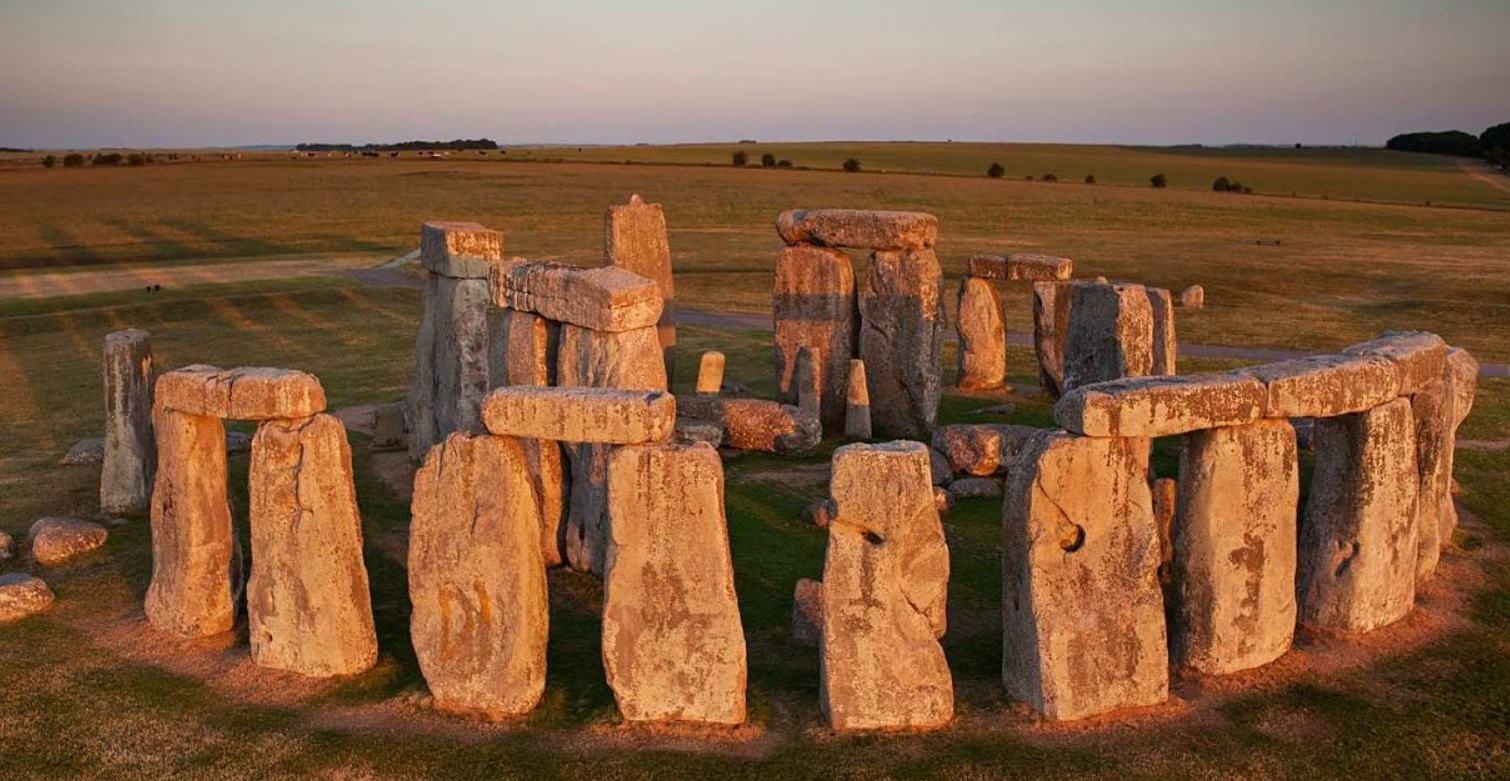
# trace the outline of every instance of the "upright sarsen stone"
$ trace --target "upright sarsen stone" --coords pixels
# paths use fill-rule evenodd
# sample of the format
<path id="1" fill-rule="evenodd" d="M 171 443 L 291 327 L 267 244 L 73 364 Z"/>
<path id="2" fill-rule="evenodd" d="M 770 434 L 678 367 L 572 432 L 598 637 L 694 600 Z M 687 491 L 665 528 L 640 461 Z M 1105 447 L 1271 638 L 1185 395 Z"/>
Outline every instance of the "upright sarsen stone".
<path id="1" fill-rule="evenodd" d="M 946 321 L 941 291 L 942 271 L 933 250 L 908 251 L 880 251 L 873 254 L 860 297 L 861 323 L 859 357 L 865 361 L 873 424 L 891 436 L 925 439 L 934 427 L 941 391 L 943 329 Z"/>
<path id="2" fill-rule="evenodd" d="M 1034 346 L 1038 365 L 1041 388 L 1052 396 L 1058 396 L 1064 391 L 1064 350 L 1069 327 L 1069 318 L 1072 307 L 1074 283 L 1066 281 L 1041 281 L 1033 283 L 1033 304 Z"/>
<path id="3" fill-rule="evenodd" d="M 415 479 L 408 563 L 409 596 L 412 604 L 411 637 L 420 668 L 439 709 L 505 716 L 525 714 L 537 705 L 544 691 L 548 618 L 546 579 L 540 544 L 540 520 L 523 451 L 513 438 L 487 435 L 475 437 L 457 433 L 429 452 Z"/>
<path id="4" fill-rule="evenodd" d="M 1140 285 L 1088 283 L 1072 283 L 1073 301 L 1063 356 L 1064 374 L 1061 392 L 1067 392 L 1079 386 L 1129 377 L 1142 377 L 1154 373 L 1154 329 L 1153 310 L 1146 289 Z"/>
<path id="5" fill-rule="evenodd" d="M 481 432 L 480 404 L 489 387 L 489 336 L 492 299 L 485 279 L 462 279 L 440 276 L 437 280 L 438 324 L 434 354 L 435 370 L 434 414 L 437 434 L 442 438 L 456 431 Z"/>
<path id="6" fill-rule="evenodd" d="M 691 445 L 647 445 L 618 447 L 607 459 L 607 490 L 610 539 L 606 554 L 602 646 L 605 671 L 621 713 L 627 721 L 685 721 L 733 725 L 745 721 L 746 649 L 736 594 L 723 501 L 723 469 L 717 451 L 705 442 Z"/>
<path id="7" fill-rule="evenodd" d="M 423 306 L 415 343 L 415 368 L 408 393 L 405 410 L 409 457 L 413 461 L 420 461 L 433 445 L 441 441 L 435 413 L 436 369 L 435 361 L 437 324 L 440 319 L 438 296 L 439 283 L 436 274 L 426 274 L 422 296 Z"/>
<path id="8" fill-rule="evenodd" d="M 1157 572 L 1160 555 L 1147 478 L 1148 443 L 1134 439 L 1078 437 L 1061 432 L 1043 432 L 1032 441 L 1010 471 L 1003 506 L 1003 681 L 1008 693 L 1054 720 L 1080 719 L 1121 708 L 1157 704 L 1168 697 L 1167 647 L 1163 603 Z"/>
<path id="9" fill-rule="evenodd" d="M 1149 300 L 1152 322 L 1152 354 L 1150 376 L 1168 376 L 1177 374 L 1177 361 L 1178 345 L 1176 333 L 1174 304 L 1171 293 L 1166 289 L 1149 287 L 1145 289 Z"/>
<path id="10" fill-rule="evenodd" d="M 823 389 L 822 417 L 826 428 L 837 428 L 844 420 L 844 393 L 848 362 L 854 357 L 859 326 L 854 274 L 849 256 L 839 250 L 807 245 L 798 245 L 784 248 L 777 260 L 772 301 L 778 400 L 790 404 L 797 404 L 797 389 L 793 381 L 797 356 L 801 348 L 808 347 L 817 353 L 819 374 Z"/>
<path id="11" fill-rule="evenodd" d="M 1479 363 L 1468 351 L 1460 348 L 1454 348 L 1448 351 L 1446 381 L 1450 388 L 1452 409 L 1451 426 L 1452 442 L 1445 448 L 1446 462 L 1443 467 L 1447 473 L 1449 486 L 1451 484 L 1454 465 L 1456 433 L 1472 409 L 1476 393 Z M 1455 505 L 1450 498 L 1442 510 L 1439 537 L 1443 545 L 1451 544 L 1458 525 L 1458 516 Z"/>
<path id="12" fill-rule="evenodd" d="M 489 339 L 490 361 L 490 387 L 515 385 L 546 386 L 555 384 L 557 367 L 560 324 L 535 314 L 502 308 L 494 318 Z"/>
<path id="13" fill-rule="evenodd" d="M 1242 426 L 1204 430 L 1186 435 L 1181 455 L 1176 518 L 1173 529 L 1173 596 L 1170 644 L 1175 662 L 1207 674 L 1221 675 L 1261 666 L 1275 660 L 1289 649 L 1296 621 L 1295 582 L 1299 478 L 1295 429 L 1285 420 L 1265 420 Z"/>
<path id="14" fill-rule="evenodd" d="M 957 303 L 957 388 L 969 391 L 989 390 L 1003 387 L 1006 374 L 1006 331 L 1001 299 L 995 285 L 988 280 L 974 277 L 964 277 L 961 281 Z"/>
<path id="15" fill-rule="evenodd" d="M 674 377 L 676 337 L 676 309 L 673 274 L 665 219 L 661 204 L 647 204 L 635 193 L 627 204 L 610 206 L 605 217 L 604 265 L 624 268 L 657 284 L 663 304 L 657 326 L 658 336 L 663 352 L 668 377 Z"/>
<path id="16" fill-rule="evenodd" d="M 362 556 L 361 521 L 354 488 L 350 449 L 343 424 L 330 414 L 320 414 L 308 419 L 271 421 L 260 424 L 252 443 L 249 483 L 252 568 L 247 588 L 248 621 L 252 660 L 259 665 L 317 677 L 359 674 L 376 662 L 377 650 L 368 578 Z"/>
<path id="17" fill-rule="evenodd" d="M 1418 476 L 1410 401 L 1398 399 L 1368 411 L 1316 421 L 1314 437 L 1316 459 L 1308 503 L 1300 525 L 1297 586 L 1301 622 L 1318 627 L 1363 633 L 1401 619 L 1414 607 L 1418 543 L 1417 526 Z"/>
<path id="18" fill-rule="evenodd" d="M 100 492 L 100 508 L 104 515 L 140 512 L 149 508 L 156 463 L 155 441 L 152 428 L 153 368 L 150 335 L 145 331 L 130 329 L 111 333 L 105 337 L 103 365 L 106 414 Z"/>

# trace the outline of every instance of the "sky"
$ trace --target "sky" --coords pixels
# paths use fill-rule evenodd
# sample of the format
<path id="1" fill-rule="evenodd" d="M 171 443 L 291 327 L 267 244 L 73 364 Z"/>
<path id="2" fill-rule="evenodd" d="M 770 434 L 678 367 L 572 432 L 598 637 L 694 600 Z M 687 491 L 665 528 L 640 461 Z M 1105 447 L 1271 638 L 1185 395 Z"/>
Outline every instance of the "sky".
<path id="1" fill-rule="evenodd" d="M 381 0 L 0 0 L 0 145 L 43 148 L 167 147 L 490 137 L 502 143 L 667 143 L 730 140 L 959 140 L 1155 144 L 1296 143 L 1379 144 L 1397 132 L 1457 128 L 1475 133 L 1510 118 L 1510 0 L 930 0 L 751 0 L 740 4 L 671 0 L 396 1 Z"/>

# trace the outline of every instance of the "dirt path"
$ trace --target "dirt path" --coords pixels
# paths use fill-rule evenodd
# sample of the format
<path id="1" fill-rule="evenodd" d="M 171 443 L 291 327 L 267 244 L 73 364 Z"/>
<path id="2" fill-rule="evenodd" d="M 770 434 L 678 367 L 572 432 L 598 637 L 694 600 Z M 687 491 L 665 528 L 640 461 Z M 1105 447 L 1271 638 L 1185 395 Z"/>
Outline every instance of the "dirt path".
<path id="1" fill-rule="evenodd" d="M 1475 162 L 1463 161 L 1459 165 L 1465 173 L 1471 177 L 1506 193 L 1510 193 L 1510 176 L 1503 175 L 1483 164 Z"/>
<path id="2" fill-rule="evenodd" d="M 240 282 L 260 279 L 329 276 L 372 267 L 376 259 L 368 257 L 315 255 L 300 255 L 201 263 L 154 265 L 84 271 L 64 271 L 0 275 L 0 299 L 32 299 L 141 289 L 152 285 L 173 288 L 202 284 Z"/>

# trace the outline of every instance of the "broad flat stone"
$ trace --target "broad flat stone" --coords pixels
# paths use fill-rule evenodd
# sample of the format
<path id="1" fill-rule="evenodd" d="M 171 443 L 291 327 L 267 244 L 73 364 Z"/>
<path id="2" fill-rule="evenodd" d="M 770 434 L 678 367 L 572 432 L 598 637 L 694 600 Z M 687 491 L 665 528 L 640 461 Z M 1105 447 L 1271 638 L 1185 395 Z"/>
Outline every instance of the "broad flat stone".
<path id="1" fill-rule="evenodd" d="M 683 396 L 680 403 L 680 411 L 685 417 L 719 423 L 723 431 L 723 441 L 726 446 L 743 450 L 790 454 L 798 454 L 810 451 L 818 445 L 822 436 L 821 424 L 816 416 L 804 413 L 797 407 L 768 400 L 706 396 Z"/>
<path id="2" fill-rule="evenodd" d="M 1408 396 L 1438 381 L 1442 375 L 1449 347 L 1438 335 L 1417 331 L 1396 332 L 1390 330 L 1378 338 L 1349 347 L 1342 351 L 1346 355 L 1375 355 L 1387 358 L 1395 363 L 1398 370 L 1400 384 L 1398 396 Z"/>
<path id="3" fill-rule="evenodd" d="M 953 681 L 938 638 L 944 634 L 949 570 L 948 550 L 933 497 L 927 448 L 920 443 L 900 441 L 873 445 L 859 444 L 840 447 L 832 458 L 831 495 L 836 511 L 829 533 L 822 585 L 822 620 L 820 666 L 820 700 L 831 727 L 839 731 L 901 728 L 926 729 L 942 727 L 953 718 Z"/>
<path id="4" fill-rule="evenodd" d="M 1147 480 L 1148 446 L 1131 439 L 1077 437 L 1061 432 L 1044 432 L 1036 437 L 1009 476 L 1003 506 L 1003 680 L 1008 694 L 1053 720 L 1081 719 L 1122 708 L 1159 704 L 1168 697 L 1168 664 L 1163 601 L 1157 575 L 1159 551 Z"/>
<path id="5" fill-rule="evenodd" d="M 47 517 L 35 521 L 29 529 L 28 536 L 32 557 L 43 566 L 55 566 L 103 547 L 108 537 L 106 529 L 99 524 L 77 518 L 61 517 Z"/>
<path id="6" fill-rule="evenodd" d="M 510 716 L 526 714 L 538 704 L 544 691 L 549 614 L 545 570 L 540 541 L 541 523 L 523 451 L 517 441 L 508 437 L 455 434 L 430 451 L 415 478 L 408 564 L 409 597 L 413 606 L 410 634 L 422 674 L 440 710 Z"/>
<path id="7" fill-rule="evenodd" d="M 1178 435 L 1202 429 L 1241 425 L 1258 420 L 1263 412 L 1266 394 L 1265 386 L 1255 377 L 1238 371 L 1218 374 L 1165 377 L 1134 377 L 1077 388 L 1065 395 L 1054 407 L 1054 418 L 1059 425 L 1072 432 L 1095 437 L 1115 436 L 1144 438 Z"/>
<path id="8" fill-rule="evenodd" d="M 27 573 L 14 572 L 0 575 L 0 624 L 13 622 L 45 611 L 54 602 L 54 594 L 44 581 Z"/>
<path id="9" fill-rule="evenodd" d="M 1317 420 L 1315 435 L 1316 459 L 1308 502 L 1300 526 L 1297 586 L 1301 622 L 1315 627 L 1363 633 L 1402 619 L 1414 606 L 1416 564 L 1418 553 L 1416 508 L 1419 482 L 1410 401 L 1401 398 L 1373 409 L 1351 415 Z"/>
<path id="10" fill-rule="evenodd" d="M 1140 285 L 1073 282 L 1070 288 L 1073 299 L 1063 354 L 1063 377 L 1061 391 L 1067 392 L 1081 386 L 1123 378 L 1149 376 L 1154 369 L 1154 316 L 1146 289 Z"/>
<path id="11" fill-rule="evenodd" d="M 952 474 L 979 476 L 995 475 L 1003 471 L 1008 457 L 1022 449 L 1031 437 L 1042 429 L 1005 424 L 954 424 L 937 428 L 932 436 L 932 447 L 943 455 Z"/>
<path id="12" fill-rule="evenodd" d="M 663 311 L 662 295 L 655 281 L 618 267 L 582 268 L 558 263 L 538 262 L 519 262 L 496 265 L 490 278 L 493 299 L 498 306 L 540 315 L 548 319 L 598 331 L 619 332 L 649 328 L 656 339 L 656 354 L 660 354 L 659 338 L 655 329 Z"/>
<path id="13" fill-rule="evenodd" d="M 845 387 L 849 362 L 856 354 L 859 324 L 854 273 L 849 256 L 838 250 L 804 245 L 784 248 L 777 259 L 772 298 L 778 401 L 796 404 L 797 394 L 793 380 L 797 355 L 801 348 L 808 347 L 817 353 L 823 392 L 823 419 L 827 427 L 836 428 L 845 418 Z"/>
<path id="14" fill-rule="evenodd" d="M 607 477 L 610 539 L 604 589 L 602 655 L 607 679 L 622 715 L 629 721 L 683 721 L 734 725 L 745 721 L 746 649 L 736 594 L 723 499 L 723 466 L 715 450 L 707 444 L 621 447 L 609 457 Z"/>
<path id="15" fill-rule="evenodd" d="M 714 351 L 706 351 L 700 356 L 699 369 L 696 381 L 695 392 L 701 394 L 718 395 L 722 389 L 726 360 L 724 353 Z"/>
<path id="16" fill-rule="evenodd" d="M 156 462 L 155 445 L 151 422 L 153 399 L 153 366 L 150 336 L 146 331 L 129 329 L 110 333 L 105 337 L 103 353 L 103 375 L 105 398 L 105 428 L 100 485 L 100 508 L 103 515 L 114 515 L 143 512 L 149 509 Z"/>
<path id="17" fill-rule="evenodd" d="M 920 212 L 874 211 L 842 209 L 818 209 L 814 210 L 789 210 L 780 214 L 776 221 L 777 234 L 788 244 L 813 244 L 832 247 L 846 247 L 875 250 L 905 250 L 933 248 L 937 237 L 938 221 L 934 215 Z"/>
<path id="18" fill-rule="evenodd" d="M 1399 384 L 1398 373 L 1393 362 L 1381 356 L 1321 355 L 1266 364 L 1238 370 L 1260 379 L 1266 386 L 1265 416 L 1271 418 L 1330 417 L 1364 411 L 1396 398 Z"/>
<path id="19" fill-rule="evenodd" d="M 676 400 L 671 394 L 660 391 L 638 391 L 591 387 L 508 386 L 494 389 L 483 402 L 483 415 L 488 429 L 492 434 L 579 443 L 632 444 L 663 441 L 672 436 L 677 412 Z"/>
<path id="20" fill-rule="evenodd" d="M 559 324 L 534 314 L 504 308 L 495 315 L 489 340 L 490 362 L 490 388 L 514 385 L 554 385 L 557 368 L 560 328 Z"/>
<path id="21" fill-rule="evenodd" d="M 852 359 L 849 363 L 846 390 L 845 422 L 844 435 L 846 439 L 857 440 L 869 440 L 872 435 L 872 426 L 868 386 L 866 378 L 864 360 Z"/>
<path id="22" fill-rule="evenodd" d="M 942 344 L 946 321 L 942 291 L 942 270 L 934 253 L 930 249 L 907 252 L 877 252 L 872 256 L 860 297 L 861 323 L 859 355 L 865 362 L 873 423 L 883 432 L 895 437 L 925 438 L 933 429 L 942 392 Z"/>
<path id="23" fill-rule="evenodd" d="M 1068 258 L 1035 253 L 1017 252 L 1004 255 L 991 255 L 983 254 L 971 256 L 967 261 L 966 272 L 969 276 L 987 279 L 1045 281 L 1069 280 L 1073 272 L 1073 262 Z"/>
<path id="24" fill-rule="evenodd" d="M 361 521 L 354 487 L 351 456 L 345 428 L 335 416 L 321 414 L 302 421 L 271 421 L 261 424 L 253 441 L 249 478 L 252 567 L 247 586 L 248 635 L 254 664 L 315 677 L 353 675 L 371 668 L 378 657 L 368 577 L 363 559 Z"/>
<path id="25" fill-rule="evenodd" d="M 193 365 L 166 373 L 158 378 L 155 388 L 156 405 L 188 415 L 241 420 L 299 419 L 324 411 L 327 402 L 318 377 L 301 371 L 261 367 L 247 367 L 224 370 L 212 366 Z"/>
<path id="26" fill-rule="evenodd" d="M 1220 675 L 1263 666 L 1289 650 L 1296 621 L 1295 580 L 1299 473 L 1295 432 L 1285 420 L 1265 420 L 1243 426 L 1213 429 L 1187 434 L 1181 456 L 1178 511 L 1173 534 L 1173 603 L 1170 638 L 1173 660 L 1205 674 Z"/>
<path id="27" fill-rule="evenodd" d="M 1040 384 L 1046 393 L 1056 397 L 1061 394 L 1064 382 L 1064 350 L 1069 328 L 1069 319 L 1073 304 L 1073 282 L 1034 282 L 1033 290 L 1034 348 L 1039 370 Z"/>
<path id="28" fill-rule="evenodd" d="M 422 266 L 431 273 L 454 278 L 487 278 L 491 266 L 503 258 L 503 238 L 501 232 L 489 229 L 475 222 L 430 221 L 423 224 L 421 234 L 420 258 Z"/>
<path id="29" fill-rule="evenodd" d="M 162 396 L 154 413 L 158 464 L 151 506 L 152 553 L 152 576 L 145 600 L 145 612 L 152 626 L 160 631 L 186 637 L 207 637 L 233 629 L 239 581 L 227 483 L 225 433 L 222 421 L 217 417 L 184 413 L 162 407 Z"/>
<path id="30" fill-rule="evenodd" d="M 994 285 L 988 280 L 975 277 L 963 277 L 957 297 L 957 387 L 962 390 L 973 391 L 996 389 L 1004 385 L 1006 373 L 1006 331 L 1001 298 Z"/>
<path id="31" fill-rule="evenodd" d="M 628 204 L 609 206 L 605 219 L 604 264 L 625 269 L 656 283 L 664 304 L 657 324 L 658 335 L 665 359 L 667 376 L 675 377 L 676 309 L 673 274 L 664 213 L 659 203 L 647 204 L 637 195 L 632 195 Z"/>
<path id="32" fill-rule="evenodd" d="M 1165 376 L 1177 374 L 1177 362 L 1178 344 L 1175 323 L 1174 304 L 1168 289 L 1145 287 L 1149 300 L 1153 326 L 1151 376 Z"/>

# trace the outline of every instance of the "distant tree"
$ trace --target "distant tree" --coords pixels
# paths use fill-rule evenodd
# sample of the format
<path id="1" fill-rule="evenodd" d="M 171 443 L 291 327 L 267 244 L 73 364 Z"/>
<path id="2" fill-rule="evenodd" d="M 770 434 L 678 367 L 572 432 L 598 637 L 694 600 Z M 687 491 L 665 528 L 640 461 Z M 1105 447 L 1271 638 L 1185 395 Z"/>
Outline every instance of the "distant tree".
<path id="1" fill-rule="evenodd" d="M 91 164 L 97 166 L 115 166 L 120 164 L 124 159 L 122 155 L 118 153 L 108 153 L 110 154 L 97 153 L 91 160 Z"/>
<path id="2" fill-rule="evenodd" d="M 1487 128 L 1479 137 L 1481 145 L 1485 150 L 1500 150 L 1502 158 L 1506 150 L 1510 150 L 1510 121 Z"/>
<path id="3" fill-rule="evenodd" d="M 733 166 L 742 167 L 748 164 L 748 154 L 742 149 L 734 152 L 731 157 Z"/>
<path id="4" fill-rule="evenodd" d="M 1167 187 L 1168 179 L 1163 173 L 1152 176 L 1150 180 L 1151 186 L 1156 189 L 1163 189 Z"/>
<path id="5" fill-rule="evenodd" d="M 1093 174 L 1085 176 L 1084 183 L 1089 185 L 1093 185 L 1097 183 L 1096 177 Z"/>
<path id="6" fill-rule="evenodd" d="M 782 159 L 777 162 L 777 167 L 784 168 L 789 168 L 793 167 L 793 163 L 788 159 Z"/>
<path id="7" fill-rule="evenodd" d="M 41 164 L 46 168 L 53 168 L 56 164 L 57 161 L 54 155 L 48 155 L 41 159 Z"/>
<path id="8" fill-rule="evenodd" d="M 1483 154 L 1484 145 L 1479 138 L 1464 132 L 1455 130 L 1439 132 L 1420 132 L 1397 135 L 1386 143 L 1387 150 L 1470 157 L 1478 157 Z"/>
<path id="9" fill-rule="evenodd" d="M 1229 192 L 1232 188 L 1232 183 L 1224 176 L 1220 176 L 1212 183 L 1212 190 L 1215 192 Z"/>
<path id="10" fill-rule="evenodd" d="M 65 156 L 63 160 L 63 164 L 65 168 L 80 167 L 84 165 L 85 159 L 82 154 L 74 153 Z"/>
<path id="11" fill-rule="evenodd" d="M 843 170 L 847 172 L 859 172 L 861 169 L 861 164 L 859 160 L 855 158 L 847 158 L 842 165 Z"/>
<path id="12" fill-rule="evenodd" d="M 1035 177 L 1030 174 L 1025 176 L 1025 181 L 1029 181 L 1030 182 L 1035 180 Z"/>
<path id="13" fill-rule="evenodd" d="M 768 168 L 777 166 L 777 159 L 773 154 L 769 153 L 762 154 L 761 162 L 762 166 Z"/>
<path id="14" fill-rule="evenodd" d="M 127 164 L 134 167 L 146 165 L 147 161 L 146 156 L 140 153 L 132 153 L 127 156 Z"/>
<path id="15" fill-rule="evenodd" d="M 1051 172 L 1040 177 L 1041 181 L 1050 182 L 1057 182 L 1059 177 Z"/>
<path id="16" fill-rule="evenodd" d="M 994 179 L 1002 178 L 1005 174 L 1005 168 L 1000 163 L 994 162 L 988 167 L 987 176 Z"/>

